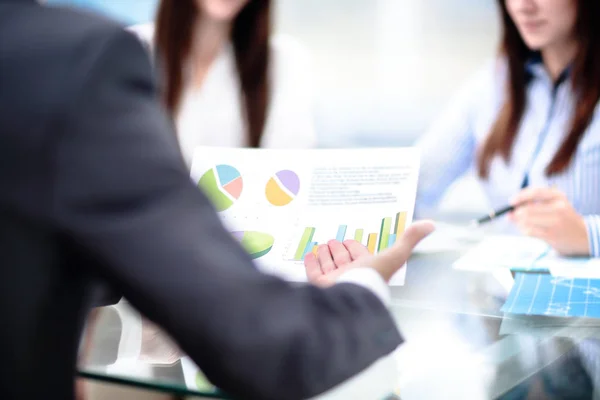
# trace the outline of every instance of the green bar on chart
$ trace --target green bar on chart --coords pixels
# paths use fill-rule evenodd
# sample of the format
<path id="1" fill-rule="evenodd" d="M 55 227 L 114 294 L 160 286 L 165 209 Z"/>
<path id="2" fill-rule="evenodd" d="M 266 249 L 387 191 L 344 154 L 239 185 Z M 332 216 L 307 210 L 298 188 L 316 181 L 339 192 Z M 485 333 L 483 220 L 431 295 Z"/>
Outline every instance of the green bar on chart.
<path id="1" fill-rule="evenodd" d="M 354 241 L 355 240 L 359 242 L 362 243 L 364 233 L 364 229 L 356 229 L 354 237 Z"/>
<path id="2" fill-rule="evenodd" d="M 312 241 L 315 231 L 315 227 L 307 227 L 304 231 L 296 251 L 294 258 L 296 260 L 303 260 L 304 255 L 308 245 Z"/>
<path id="3" fill-rule="evenodd" d="M 380 234 L 379 238 L 378 251 L 379 252 L 387 248 L 388 246 L 390 231 L 391 229 L 392 219 L 391 217 L 387 217 L 382 220 Z"/>

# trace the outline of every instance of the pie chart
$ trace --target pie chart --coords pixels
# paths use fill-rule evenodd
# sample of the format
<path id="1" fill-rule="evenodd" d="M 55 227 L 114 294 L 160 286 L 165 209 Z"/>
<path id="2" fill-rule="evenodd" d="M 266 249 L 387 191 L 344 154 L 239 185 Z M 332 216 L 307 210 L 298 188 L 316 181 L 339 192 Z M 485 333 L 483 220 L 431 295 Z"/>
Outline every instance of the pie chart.
<path id="1" fill-rule="evenodd" d="M 222 211 L 226 210 L 233 205 L 236 200 L 240 197 L 243 187 L 243 180 L 238 170 L 232 166 L 223 164 L 215 167 L 207 171 L 199 180 L 198 185 L 207 196 L 218 211 Z"/>
<path id="2" fill-rule="evenodd" d="M 252 259 L 257 259 L 267 254 L 272 248 L 274 241 L 274 237 L 266 233 L 251 231 L 237 231 L 231 233 L 241 244 L 244 249 L 248 252 Z"/>
<path id="3" fill-rule="evenodd" d="M 268 180 L 266 187 L 266 198 L 273 206 L 284 206 L 290 203 L 298 194 L 300 186 L 300 181 L 298 175 L 294 172 L 290 170 L 283 170 L 278 172 Z"/>

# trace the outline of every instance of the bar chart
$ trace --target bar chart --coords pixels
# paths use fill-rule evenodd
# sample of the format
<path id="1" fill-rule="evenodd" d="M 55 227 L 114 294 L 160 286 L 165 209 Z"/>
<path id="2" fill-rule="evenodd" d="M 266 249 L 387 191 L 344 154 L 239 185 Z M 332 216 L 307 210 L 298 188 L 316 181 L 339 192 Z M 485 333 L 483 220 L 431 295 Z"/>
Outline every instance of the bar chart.
<path id="1" fill-rule="evenodd" d="M 393 217 L 384 217 L 379 224 L 379 229 L 370 231 L 360 227 L 349 229 L 349 224 L 340 224 L 337 228 L 337 235 L 334 231 L 328 239 L 335 239 L 341 242 L 345 240 L 353 239 L 361 243 L 366 246 L 371 254 L 375 254 L 384 250 L 394 244 L 397 238 L 404 232 L 406 226 L 407 212 L 399 212 Z M 295 246 L 295 251 L 293 255 L 293 260 L 300 261 L 310 252 L 316 253 L 319 244 L 324 244 L 314 240 L 318 228 L 314 226 L 304 228 L 303 232 L 299 240 Z"/>

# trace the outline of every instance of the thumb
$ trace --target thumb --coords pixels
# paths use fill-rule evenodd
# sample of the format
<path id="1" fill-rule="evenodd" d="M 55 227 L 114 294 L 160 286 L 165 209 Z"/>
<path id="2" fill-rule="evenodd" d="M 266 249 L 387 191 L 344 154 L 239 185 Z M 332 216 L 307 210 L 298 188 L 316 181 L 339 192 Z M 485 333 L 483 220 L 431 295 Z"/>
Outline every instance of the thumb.
<path id="1" fill-rule="evenodd" d="M 404 232 L 400 239 L 392 246 L 371 259 L 371 266 L 379 272 L 383 276 L 386 281 L 390 279 L 395 272 L 408 260 L 414 247 L 424 238 L 434 231 L 435 227 L 432 221 L 421 221 L 413 224 Z"/>

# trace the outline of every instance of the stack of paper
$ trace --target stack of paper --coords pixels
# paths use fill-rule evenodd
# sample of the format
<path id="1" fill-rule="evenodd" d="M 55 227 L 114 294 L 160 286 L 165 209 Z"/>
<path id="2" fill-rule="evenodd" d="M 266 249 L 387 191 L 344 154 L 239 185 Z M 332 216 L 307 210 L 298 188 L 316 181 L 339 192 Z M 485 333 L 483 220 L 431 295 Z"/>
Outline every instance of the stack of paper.
<path id="1" fill-rule="evenodd" d="M 527 237 L 506 235 L 489 236 L 470 250 L 462 257 L 453 264 L 454 268 L 458 269 L 483 272 L 487 272 L 498 269 L 508 269 L 514 271 L 537 272 L 550 272 L 553 276 L 576 278 L 600 278 L 600 259 L 596 258 L 572 257 L 563 257 L 558 254 L 547 244 L 541 240 Z"/>
<path id="2" fill-rule="evenodd" d="M 552 258 L 544 261 L 544 263 L 548 268 L 549 272 L 554 276 L 561 277 L 579 278 L 596 279 L 600 279 L 600 259 L 594 258 L 576 257 L 578 258 Z"/>
<path id="3" fill-rule="evenodd" d="M 486 238 L 470 250 L 462 257 L 453 264 L 454 268 L 465 270 L 487 272 L 497 269 L 528 270 L 547 270 L 547 268 L 540 266 L 539 261 L 550 253 L 550 247 L 543 241 L 531 238 L 517 236 L 503 235 L 495 235 Z"/>

